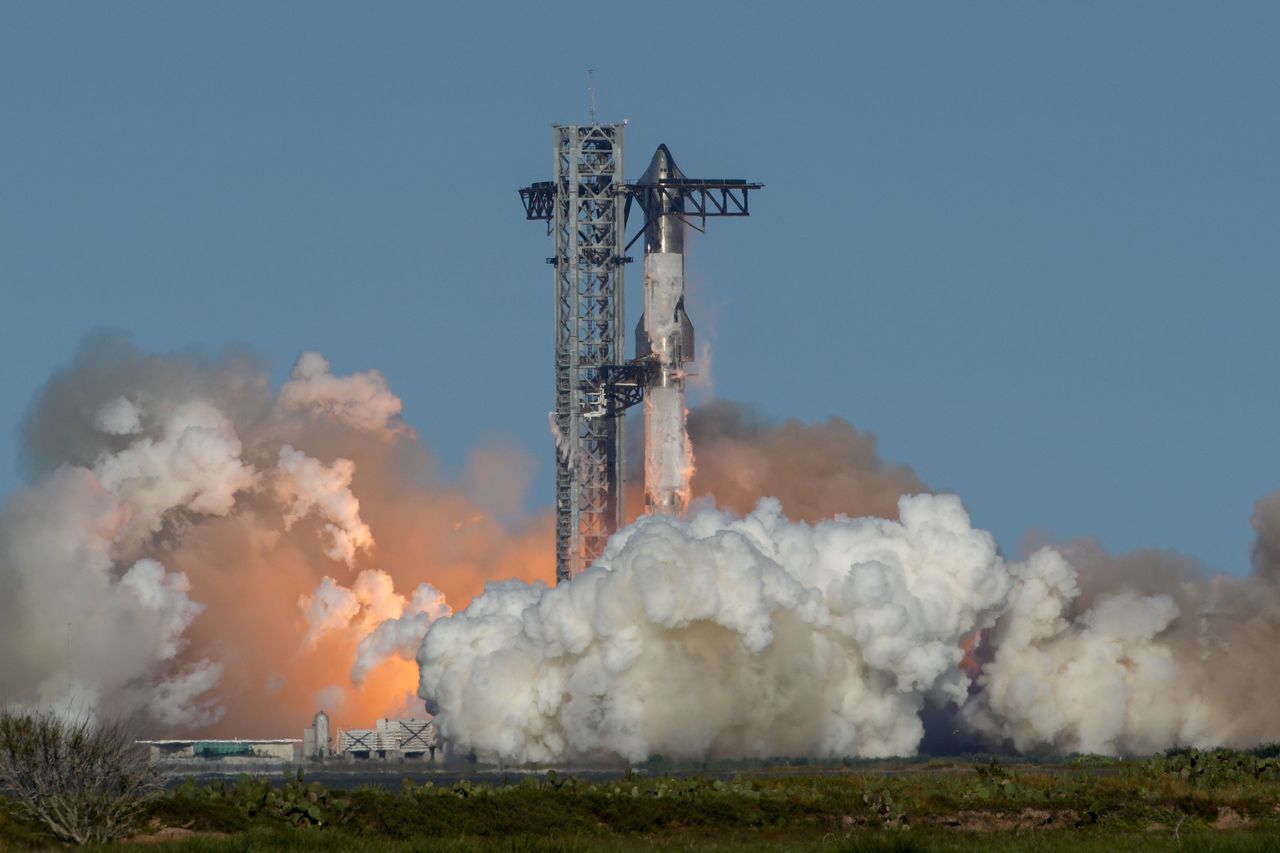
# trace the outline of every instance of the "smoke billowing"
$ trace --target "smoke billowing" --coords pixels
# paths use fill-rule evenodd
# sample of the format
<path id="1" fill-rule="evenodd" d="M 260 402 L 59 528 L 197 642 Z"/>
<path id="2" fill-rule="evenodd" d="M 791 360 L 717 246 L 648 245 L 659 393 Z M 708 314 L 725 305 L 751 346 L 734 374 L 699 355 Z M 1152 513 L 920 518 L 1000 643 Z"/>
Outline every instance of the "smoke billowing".
<path id="1" fill-rule="evenodd" d="M 962 711 L 974 730 L 1024 750 L 1141 754 L 1175 745 L 1224 745 L 1242 747 L 1280 739 L 1280 722 L 1272 710 L 1280 698 L 1273 650 L 1280 641 L 1280 591 L 1264 560 L 1251 577 L 1209 576 L 1190 560 L 1167 552 L 1145 551 L 1114 558 L 1088 542 L 1041 550 L 1017 570 L 1011 606 L 987 641 L 995 654 L 978 679 L 980 690 Z M 1259 554 L 1267 550 L 1275 503 L 1275 497 L 1259 501 L 1255 516 Z"/>
<path id="2" fill-rule="evenodd" d="M 910 469 L 881 461 L 873 438 L 844 421 L 768 423 L 752 409 L 715 401 L 687 417 L 696 462 L 689 518 L 642 518 L 615 537 L 598 565 L 566 586 L 552 587 L 551 517 L 521 510 L 534 463 L 509 446 L 476 450 L 460 483 L 444 483 L 378 372 L 336 373 L 322 355 L 304 352 L 279 388 L 250 356 L 153 356 L 108 335 L 94 338 L 39 394 L 23 424 L 23 459 L 31 484 L 9 498 L 0 514 L 0 699 L 8 703 L 137 716 L 158 732 L 291 736 L 321 706 L 341 725 L 358 725 L 432 701 L 445 737 L 485 757 L 538 761 L 793 755 L 882 756 L 916 752 L 931 720 L 989 748 L 1039 752 L 1141 753 L 1181 744 L 1241 746 L 1280 739 L 1273 650 L 1280 639 L 1280 496 L 1257 503 L 1253 575 L 1211 577 L 1188 559 L 1157 551 L 1115 556 L 1087 542 L 1056 544 L 1007 561 L 954 495 L 933 495 Z"/>
<path id="3" fill-rule="evenodd" d="M 681 760 L 718 756 L 833 755 L 893 755 L 913 753 L 923 733 L 918 713 L 925 699 L 964 701 L 968 679 L 959 668 L 961 638 L 992 621 L 1010 586 L 990 535 L 972 528 L 958 498 L 926 495 L 901 500 L 901 522 L 865 518 L 808 525 L 786 520 L 777 501 L 766 499 L 744 519 L 707 509 L 680 523 L 664 517 L 645 518 L 614 538 L 599 563 L 569 584 L 551 589 L 515 583 L 493 586 L 461 614 L 433 625 L 419 654 L 423 692 L 437 701 L 447 736 L 509 762 L 620 758 L 636 762 L 656 753 Z"/>
<path id="4" fill-rule="evenodd" d="M 695 496 L 711 495 L 718 506 L 743 514 L 751 511 L 762 496 L 777 497 L 790 519 L 815 522 L 839 515 L 896 518 L 899 497 L 928 490 L 909 467 L 886 464 L 877 453 L 875 436 L 857 431 L 848 421 L 834 417 L 823 423 L 808 425 L 792 419 L 780 424 L 769 423 L 755 408 L 717 399 L 689 413 L 688 426 L 697 459 L 692 491 Z"/>
<path id="5" fill-rule="evenodd" d="M 433 626 L 419 654 L 423 693 L 438 703 L 445 735 L 504 761 L 635 760 L 654 753 L 675 757 L 810 755 L 828 757 L 912 754 L 924 739 L 924 710 L 971 744 L 1026 752 L 1140 754 L 1179 745 L 1249 745 L 1280 738 L 1272 649 L 1280 639 L 1280 605 L 1274 576 L 1280 566 L 1280 498 L 1263 499 L 1254 514 L 1256 575 L 1208 577 L 1187 559 L 1158 551 L 1113 557 L 1087 542 L 1041 548 L 1020 561 L 1005 562 L 987 534 L 973 529 L 957 497 L 904 497 L 927 489 L 910 469 L 883 463 L 871 438 L 838 418 L 819 425 L 765 423 L 752 409 L 720 401 L 689 414 L 695 457 L 695 512 L 689 520 L 643 519 L 613 540 L 603 561 L 567 587 L 551 589 L 515 583 L 493 587 L 462 612 Z"/>
<path id="6" fill-rule="evenodd" d="M 470 466 L 483 474 L 484 495 L 439 481 L 430 456 L 400 418 L 401 404 L 376 370 L 339 377 L 318 353 L 304 353 L 277 394 L 262 368 L 247 357 L 151 356 L 114 336 L 90 339 L 69 367 L 53 375 L 24 421 L 24 462 L 35 484 L 10 498 L 0 519 L 0 640 L 6 652 L 0 670 L 0 694 L 5 702 L 138 716 L 154 729 L 260 736 L 290 736 L 323 703 L 340 723 L 361 724 L 417 701 L 413 655 L 430 621 L 449 611 L 443 599 L 464 604 L 490 579 L 547 577 L 549 518 L 509 518 L 520 497 L 503 494 L 491 471 L 502 452 L 478 451 Z M 500 524 L 485 505 L 491 499 L 508 518 Z"/>

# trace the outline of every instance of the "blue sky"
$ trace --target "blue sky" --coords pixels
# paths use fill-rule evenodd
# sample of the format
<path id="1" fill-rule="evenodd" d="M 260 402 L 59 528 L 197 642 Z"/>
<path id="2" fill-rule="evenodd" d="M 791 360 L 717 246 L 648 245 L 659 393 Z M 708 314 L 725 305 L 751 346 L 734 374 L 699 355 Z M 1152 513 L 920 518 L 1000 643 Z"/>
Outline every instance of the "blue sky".
<path id="1" fill-rule="evenodd" d="M 540 460 L 532 503 L 550 502 L 550 244 L 539 224 L 524 222 L 515 188 L 550 175 L 550 124 L 586 118 L 585 68 L 595 67 L 601 118 L 627 120 L 628 172 L 638 176 L 657 142 L 667 142 L 686 173 L 763 180 L 750 220 L 714 222 L 689 259 L 698 333 L 714 336 L 716 393 L 808 421 L 838 414 L 877 434 L 886 457 L 911 464 L 929 484 L 961 493 L 975 518 L 1013 552 L 1028 530 L 1098 538 L 1107 548 L 1172 547 L 1227 572 L 1247 569 L 1251 502 L 1280 486 L 1280 395 L 1275 388 L 1280 287 L 1280 5 L 1272 3 L 794 3 L 568 4 L 0 2 L 0 284 L 6 322 L 0 340 L 0 461 L 16 456 L 16 424 L 33 394 L 90 329 L 118 327 L 151 351 L 245 345 L 264 354 L 280 378 L 300 349 L 321 349 L 341 372 L 379 367 L 406 402 L 406 415 L 452 472 L 474 444 L 514 437 Z M 0 463 L 0 492 L 19 484 L 16 465 Z"/>

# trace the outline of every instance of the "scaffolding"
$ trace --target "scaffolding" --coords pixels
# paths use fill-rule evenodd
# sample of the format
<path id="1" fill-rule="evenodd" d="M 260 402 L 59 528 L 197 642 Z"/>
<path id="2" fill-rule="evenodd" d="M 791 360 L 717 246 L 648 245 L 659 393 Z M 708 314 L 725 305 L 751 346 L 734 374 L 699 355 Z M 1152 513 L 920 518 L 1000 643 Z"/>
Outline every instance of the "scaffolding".
<path id="1" fill-rule="evenodd" d="M 556 580 L 565 582 L 588 567 L 602 553 L 608 538 L 623 522 L 624 452 L 624 415 L 606 391 L 606 368 L 624 363 L 623 285 L 625 206 L 623 167 L 623 124 L 554 125 L 554 180 L 534 184 L 519 191 L 529 219 L 546 219 L 555 238 L 556 256 L 547 260 L 554 267 L 555 309 L 555 407 L 551 417 L 556 443 Z"/>

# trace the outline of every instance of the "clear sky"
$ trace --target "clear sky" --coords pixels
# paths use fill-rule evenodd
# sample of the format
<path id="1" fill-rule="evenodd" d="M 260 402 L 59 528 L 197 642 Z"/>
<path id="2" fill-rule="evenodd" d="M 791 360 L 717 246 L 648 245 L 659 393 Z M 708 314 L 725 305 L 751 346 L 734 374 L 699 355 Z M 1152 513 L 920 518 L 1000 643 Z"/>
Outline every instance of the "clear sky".
<path id="1" fill-rule="evenodd" d="M 122 328 L 147 350 L 244 345 L 264 353 L 279 379 L 301 349 L 321 349 L 341 372 L 379 367 L 406 403 L 406 416 L 452 471 L 474 443 L 512 436 L 540 460 L 533 503 L 550 503 L 551 246 L 540 223 L 525 222 L 515 189 L 551 175 L 550 124 L 586 119 L 585 68 L 595 67 L 601 119 L 627 119 L 628 174 L 637 176 L 662 141 L 688 174 L 765 181 L 748 220 L 714 221 L 689 260 L 698 333 L 713 336 L 716 393 L 807 421 L 838 414 L 879 435 L 886 457 L 911 464 L 929 484 L 961 493 L 975 518 L 1013 552 L 1029 529 L 1064 537 L 1094 535 L 1111 550 L 1167 546 L 1236 573 L 1247 568 L 1251 502 L 1280 486 L 1280 341 L 1280 3 L 925 3 L 65 3 L 0 3 L 0 460 L 14 458 L 19 416 L 46 378 L 95 327 Z M 0 492 L 19 484 L 16 466 L 0 464 Z"/>

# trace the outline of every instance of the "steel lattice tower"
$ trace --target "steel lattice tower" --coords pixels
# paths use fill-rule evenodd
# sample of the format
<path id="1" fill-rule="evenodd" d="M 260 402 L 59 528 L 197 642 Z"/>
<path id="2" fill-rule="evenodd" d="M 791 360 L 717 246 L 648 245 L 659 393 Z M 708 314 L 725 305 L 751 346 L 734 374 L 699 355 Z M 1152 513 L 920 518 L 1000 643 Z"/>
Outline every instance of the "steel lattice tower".
<path id="1" fill-rule="evenodd" d="M 555 301 L 555 409 L 552 415 L 556 441 L 556 582 L 567 580 L 588 567 L 602 552 L 608 538 L 622 523 L 623 419 L 602 396 L 604 368 L 625 361 L 623 310 L 624 219 L 623 124 L 554 125 L 554 180 L 521 190 L 529 219 L 551 219 L 557 254 L 547 261 L 554 265 Z"/>
<path id="2" fill-rule="evenodd" d="M 623 123 L 595 124 L 593 111 L 590 125 L 553 125 L 554 180 L 535 183 L 519 190 L 528 220 L 546 220 L 555 238 L 554 277 L 555 299 L 555 408 L 551 420 L 556 439 L 556 579 L 565 582 L 591 565 L 624 520 L 624 430 L 626 409 L 673 386 L 680 391 L 667 408 L 682 417 L 684 364 L 691 361 L 693 331 L 683 304 L 683 227 L 708 218 L 748 216 L 748 192 L 763 185 L 739 179 L 689 179 L 678 168 L 663 144 L 639 182 L 626 185 L 623 174 Z M 623 272 L 629 242 L 625 242 L 626 215 L 633 201 L 644 214 L 644 225 L 631 243 L 646 235 L 646 301 L 658 292 L 659 276 L 650 281 L 649 266 L 661 256 L 669 305 L 661 310 L 677 323 L 659 341 L 668 361 L 650 345 L 628 361 L 623 353 L 625 336 Z"/>

